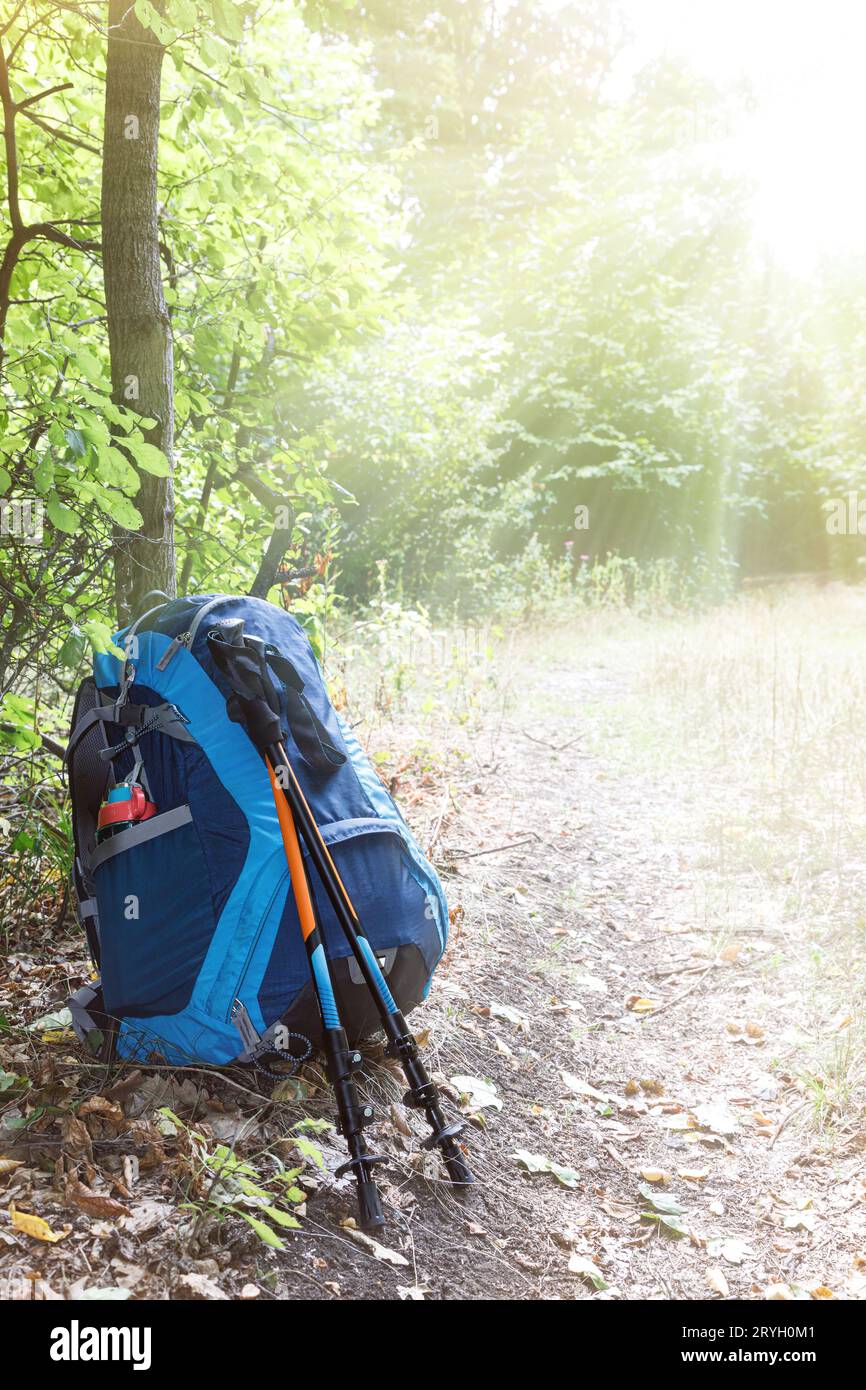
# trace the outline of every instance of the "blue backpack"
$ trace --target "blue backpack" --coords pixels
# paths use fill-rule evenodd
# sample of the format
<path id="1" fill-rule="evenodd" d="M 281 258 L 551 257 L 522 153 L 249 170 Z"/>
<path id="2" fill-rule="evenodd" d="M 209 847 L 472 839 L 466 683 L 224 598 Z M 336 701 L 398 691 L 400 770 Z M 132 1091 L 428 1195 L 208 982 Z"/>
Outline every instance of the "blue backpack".
<path id="1" fill-rule="evenodd" d="M 100 984 L 79 990 L 69 1004 L 80 1037 L 97 1028 L 122 1058 L 144 1060 L 157 1056 L 172 1064 L 261 1060 L 279 1029 L 315 1043 L 321 1027 L 267 770 L 243 729 L 226 711 L 230 689 L 213 659 L 206 639 L 236 619 L 280 654 L 274 661 L 285 749 L 328 847 L 361 918 L 398 1007 L 405 1013 L 425 997 L 447 940 L 448 912 L 441 884 L 351 731 L 330 703 L 318 664 L 300 625 L 291 615 L 261 599 L 213 595 L 179 599 L 153 607 L 115 637 L 127 659 L 101 654 L 77 694 L 67 755 L 75 843 L 74 888 Z M 340 1012 L 350 1038 L 357 1040 L 378 1027 L 379 1018 L 321 885 L 313 886 Z"/>

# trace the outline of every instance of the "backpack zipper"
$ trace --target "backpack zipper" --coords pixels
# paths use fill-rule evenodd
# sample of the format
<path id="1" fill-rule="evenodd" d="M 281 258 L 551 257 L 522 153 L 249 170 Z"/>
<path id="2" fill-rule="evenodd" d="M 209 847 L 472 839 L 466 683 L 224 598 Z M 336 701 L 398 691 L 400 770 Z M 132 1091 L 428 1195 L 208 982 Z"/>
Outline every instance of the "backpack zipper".
<path id="1" fill-rule="evenodd" d="M 191 649 L 199 627 L 206 613 L 215 606 L 223 601 L 224 596 L 220 596 L 204 604 L 198 611 L 189 629 L 185 632 L 175 637 L 156 665 L 157 670 L 164 671 L 181 647 L 187 650 Z"/>
<path id="2" fill-rule="evenodd" d="M 179 635 L 174 638 L 165 652 L 156 665 L 156 669 L 163 672 L 180 647 L 188 647 L 190 636 L 189 630 Z"/>
<path id="3" fill-rule="evenodd" d="M 289 873 L 287 868 L 282 873 L 265 909 L 261 916 L 258 928 L 248 950 L 244 963 L 233 992 L 232 1000 L 225 1018 L 226 1022 L 232 1022 L 232 1014 L 235 1008 L 249 970 L 251 962 L 275 903 L 279 896 L 282 889 L 289 879 Z"/>

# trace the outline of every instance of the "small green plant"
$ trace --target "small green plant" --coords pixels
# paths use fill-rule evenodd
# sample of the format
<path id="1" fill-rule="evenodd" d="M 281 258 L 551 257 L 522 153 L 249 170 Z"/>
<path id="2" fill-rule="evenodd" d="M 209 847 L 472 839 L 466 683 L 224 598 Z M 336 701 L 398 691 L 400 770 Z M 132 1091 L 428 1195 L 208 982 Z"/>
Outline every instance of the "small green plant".
<path id="1" fill-rule="evenodd" d="M 304 1161 L 299 1166 L 287 1168 L 272 1154 L 265 1155 L 273 1165 L 273 1172 L 265 1173 L 254 1163 L 240 1159 L 231 1147 L 221 1144 L 211 1149 L 205 1136 L 187 1126 L 176 1114 L 166 1107 L 158 1113 L 186 1139 L 192 1164 L 192 1175 L 184 1208 L 200 1215 L 209 1212 L 218 1218 L 237 1217 L 245 1221 L 264 1244 L 279 1250 L 285 1248 L 277 1230 L 300 1229 L 300 1223 L 294 1212 L 305 1200 L 306 1194 L 296 1181 L 308 1161 L 323 1169 L 324 1163 L 320 1149 L 299 1130 L 319 1130 L 332 1127 L 327 1122 L 303 1119 L 294 1126 L 289 1136 Z"/>

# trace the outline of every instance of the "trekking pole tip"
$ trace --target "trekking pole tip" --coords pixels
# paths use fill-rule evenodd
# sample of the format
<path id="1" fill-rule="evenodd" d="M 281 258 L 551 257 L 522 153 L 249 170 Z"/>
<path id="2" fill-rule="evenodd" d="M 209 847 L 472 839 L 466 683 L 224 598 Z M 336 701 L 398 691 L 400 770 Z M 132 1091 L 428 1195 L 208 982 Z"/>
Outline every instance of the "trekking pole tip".
<path id="1" fill-rule="evenodd" d="M 361 1223 L 364 1230 L 379 1229 L 386 1224 L 376 1183 L 368 1182 L 358 1185 L 358 1198 Z"/>
<path id="2" fill-rule="evenodd" d="M 449 1178 L 453 1185 L 469 1186 L 474 1184 L 475 1180 L 470 1168 L 462 1156 L 458 1153 L 453 1155 L 443 1155 Z"/>

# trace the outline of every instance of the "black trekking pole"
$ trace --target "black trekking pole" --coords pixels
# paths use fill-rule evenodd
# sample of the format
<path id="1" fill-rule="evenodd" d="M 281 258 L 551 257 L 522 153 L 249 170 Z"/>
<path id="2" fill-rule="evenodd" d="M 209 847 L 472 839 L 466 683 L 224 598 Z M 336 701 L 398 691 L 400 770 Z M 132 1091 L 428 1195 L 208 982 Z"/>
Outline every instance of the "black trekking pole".
<path id="1" fill-rule="evenodd" d="M 433 1133 L 422 1143 L 425 1149 L 440 1148 L 451 1182 L 463 1185 L 472 1184 L 473 1176 L 456 1140 L 465 1127 L 462 1121 L 448 1122 L 441 1108 L 438 1088 L 428 1075 L 419 1054 L 418 1045 L 392 995 L 377 959 L 297 780 L 283 746 L 280 742 L 273 751 L 278 759 L 276 777 L 342 929 L 376 1005 L 387 1040 L 387 1051 L 399 1061 L 409 1086 L 404 1098 L 406 1106 L 422 1110 Z"/>
<path id="2" fill-rule="evenodd" d="M 244 725 L 252 741 L 268 762 L 273 788 L 280 791 L 290 814 L 280 827 L 290 822 L 295 841 L 299 831 L 375 1004 L 387 1041 L 387 1051 L 399 1061 L 409 1086 L 403 1100 L 408 1106 L 422 1110 L 433 1133 L 422 1143 L 425 1148 L 439 1147 L 452 1183 L 467 1186 L 474 1180 L 456 1139 L 465 1127 L 461 1121 L 449 1123 L 441 1108 L 439 1090 L 428 1075 L 419 1054 L 417 1043 L 393 998 L 376 957 L 291 766 L 281 740 L 279 705 L 267 665 L 268 658 L 284 663 L 278 652 L 269 650 L 261 639 L 244 638 L 240 622 L 221 625 L 221 631 L 209 634 L 209 648 L 222 673 L 230 680 L 233 692 L 228 701 L 229 716 Z M 334 995 L 323 946 L 320 959 L 327 973 L 331 999 Z M 313 973 L 321 1006 L 320 980 Z"/>

